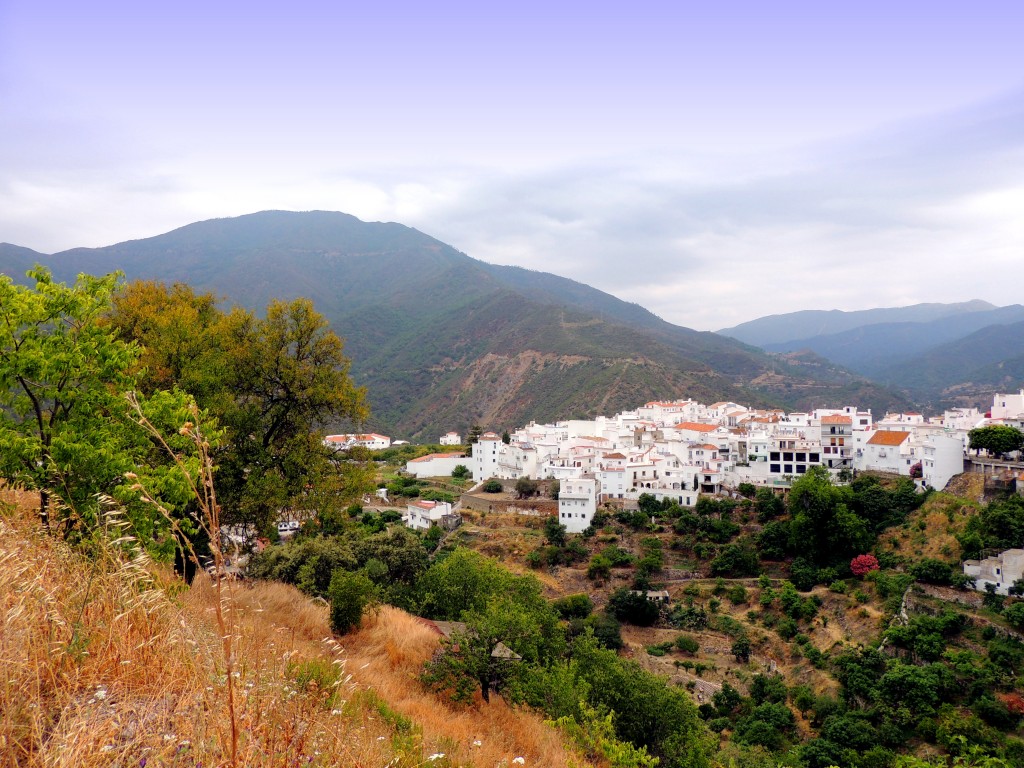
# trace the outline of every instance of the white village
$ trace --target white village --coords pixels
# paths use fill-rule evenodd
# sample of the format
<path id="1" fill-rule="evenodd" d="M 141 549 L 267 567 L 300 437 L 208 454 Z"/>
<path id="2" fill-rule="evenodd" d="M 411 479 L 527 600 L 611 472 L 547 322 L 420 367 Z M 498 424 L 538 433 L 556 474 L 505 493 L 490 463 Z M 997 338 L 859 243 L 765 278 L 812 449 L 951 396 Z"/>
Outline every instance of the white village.
<path id="1" fill-rule="evenodd" d="M 701 403 L 693 400 L 653 401 L 610 417 L 539 424 L 533 422 L 506 435 L 484 431 L 468 452 L 432 453 L 407 462 L 405 472 L 416 478 L 443 477 L 464 465 L 478 485 L 490 479 L 513 481 L 523 478 L 559 481 L 558 519 L 570 534 L 586 531 L 601 504 L 629 505 L 645 494 L 692 508 L 701 494 L 734 495 L 741 484 L 778 489 L 781 493 L 813 466 L 825 467 L 841 483 L 864 471 L 911 477 L 920 489 L 943 489 L 954 476 L 969 470 L 1005 476 L 1018 493 L 1024 493 L 1024 465 L 969 449 L 969 432 L 976 428 L 998 425 L 1024 429 L 1024 389 L 1014 393 L 995 393 L 990 411 L 958 407 L 931 418 L 919 413 L 888 413 L 877 421 L 871 412 L 851 405 L 803 412 L 752 409 L 733 402 Z M 982 589 L 991 582 L 1002 595 L 1024 574 L 1024 550 L 1010 550 L 979 561 L 966 560 L 963 571 Z M 402 521 L 417 530 L 458 525 L 457 509 L 449 502 L 416 499 L 409 502 Z M 372 433 L 327 436 L 324 443 L 332 447 L 382 449 L 393 444 L 388 436 Z M 458 432 L 447 432 L 438 444 L 456 446 L 463 442 Z"/>

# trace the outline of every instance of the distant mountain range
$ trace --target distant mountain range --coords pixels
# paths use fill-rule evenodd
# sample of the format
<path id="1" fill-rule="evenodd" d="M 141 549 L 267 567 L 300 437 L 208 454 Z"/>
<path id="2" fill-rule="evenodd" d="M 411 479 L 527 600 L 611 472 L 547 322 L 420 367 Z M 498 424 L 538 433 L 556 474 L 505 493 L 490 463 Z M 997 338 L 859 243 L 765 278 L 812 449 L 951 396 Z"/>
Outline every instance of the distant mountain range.
<path id="1" fill-rule="evenodd" d="M 1018 304 L 999 307 L 978 300 L 955 304 L 921 304 L 909 307 L 865 310 L 856 312 L 801 312 L 765 317 L 719 332 L 778 353 L 811 352 L 891 388 L 896 388 L 923 407 L 935 409 L 955 405 L 984 405 L 990 403 L 992 391 L 1017 389 L 1024 384 L 1024 306 Z"/>
<path id="2" fill-rule="evenodd" d="M 94 249 L 75 249 L 51 255 L 0 243 L 0 271 L 20 279 L 35 262 L 49 266 L 60 280 L 71 281 L 79 271 L 98 274 L 121 269 L 129 279 L 182 281 L 258 311 L 274 298 L 309 297 L 345 340 L 355 380 L 367 386 L 373 413 L 369 426 L 406 438 L 431 439 L 449 429 L 464 429 L 475 422 L 490 428 L 512 427 L 530 421 L 608 414 L 649 400 L 682 396 L 799 408 L 851 402 L 880 410 L 910 406 L 910 401 L 815 355 L 775 355 L 718 334 L 699 332 L 668 323 L 639 306 L 557 275 L 483 263 L 417 230 L 393 223 L 366 223 L 343 213 L 272 211 L 189 225 L 160 236 Z"/>

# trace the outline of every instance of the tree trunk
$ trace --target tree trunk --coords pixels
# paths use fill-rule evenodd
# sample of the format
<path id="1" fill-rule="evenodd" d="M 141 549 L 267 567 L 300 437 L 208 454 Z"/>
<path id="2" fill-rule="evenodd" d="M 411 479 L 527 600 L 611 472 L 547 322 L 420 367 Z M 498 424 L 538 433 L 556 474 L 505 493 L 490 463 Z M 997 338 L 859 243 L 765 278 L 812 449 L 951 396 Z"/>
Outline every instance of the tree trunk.
<path id="1" fill-rule="evenodd" d="M 40 502 L 39 515 L 40 513 L 40 520 L 45 530 L 49 532 L 50 528 L 49 513 L 49 494 L 47 490 L 40 490 L 39 494 Z"/>

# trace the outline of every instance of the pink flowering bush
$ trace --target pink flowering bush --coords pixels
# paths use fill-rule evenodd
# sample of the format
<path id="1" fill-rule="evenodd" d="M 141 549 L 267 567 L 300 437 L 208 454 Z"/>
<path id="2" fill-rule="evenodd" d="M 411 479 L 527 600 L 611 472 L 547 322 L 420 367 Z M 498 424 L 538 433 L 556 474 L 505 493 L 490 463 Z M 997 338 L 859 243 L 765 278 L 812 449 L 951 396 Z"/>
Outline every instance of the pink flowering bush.
<path id="1" fill-rule="evenodd" d="M 862 577 L 871 571 L 875 570 L 879 570 L 880 566 L 876 556 L 869 554 L 864 554 L 856 557 L 851 560 L 850 565 L 851 572 L 858 577 Z"/>

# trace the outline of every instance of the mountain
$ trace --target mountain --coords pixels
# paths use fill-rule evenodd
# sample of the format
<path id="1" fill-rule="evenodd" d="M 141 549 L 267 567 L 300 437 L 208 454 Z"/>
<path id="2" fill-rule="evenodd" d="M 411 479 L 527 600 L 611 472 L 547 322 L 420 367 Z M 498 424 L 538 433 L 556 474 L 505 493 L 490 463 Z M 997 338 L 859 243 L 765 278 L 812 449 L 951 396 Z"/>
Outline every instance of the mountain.
<path id="1" fill-rule="evenodd" d="M 775 345 L 795 340 L 835 334 L 865 326 L 883 323 L 914 323 L 927 322 L 957 315 L 994 309 L 994 305 L 979 299 L 966 302 L 950 304 L 924 303 L 905 307 L 879 308 L 847 312 L 838 310 L 808 310 L 763 317 L 730 328 L 722 329 L 718 333 L 758 346 Z"/>
<path id="2" fill-rule="evenodd" d="M 890 367 L 879 373 L 879 379 L 908 392 L 920 402 L 935 408 L 963 405 L 990 406 L 992 393 L 999 391 L 1016 391 L 1024 380 L 1024 321 L 1014 323 L 988 326 L 964 337 L 935 347 L 922 354 Z"/>
<path id="3" fill-rule="evenodd" d="M 862 326 L 838 333 L 763 345 L 767 351 L 786 352 L 804 349 L 812 350 L 819 355 L 868 377 L 874 377 L 908 359 L 922 354 L 928 350 L 964 337 L 988 326 L 1002 325 L 1024 320 L 1024 306 L 1018 304 L 976 312 L 965 312 L 925 322 L 880 323 Z"/>
<path id="4" fill-rule="evenodd" d="M 681 396 L 794 407 L 853 402 L 880 410 L 910 405 L 906 400 L 817 357 L 771 355 L 730 338 L 671 325 L 639 306 L 556 275 L 482 263 L 419 231 L 394 223 L 366 223 L 343 213 L 270 211 L 239 217 L 198 222 L 159 236 L 93 249 L 79 248 L 48 256 L 10 246 L 0 249 L 0 271 L 20 277 L 29 258 L 48 264 L 60 280 L 73 280 L 77 273 L 125 272 L 127 278 L 185 282 L 259 311 L 272 299 L 310 298 L 345 341 L 355 381 L 367 387 L 373 414 L 369 426 L 405 437 L 433 439 L 438 433 L 475 424 L 498 428 L 539 420 L 614 412 L 651 399 Z"/>

